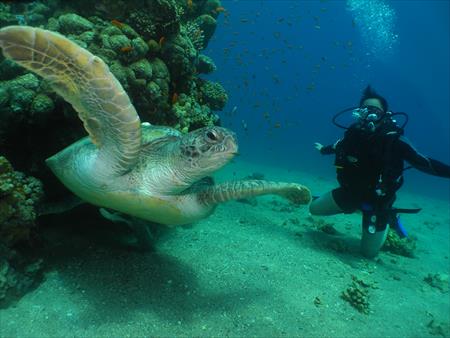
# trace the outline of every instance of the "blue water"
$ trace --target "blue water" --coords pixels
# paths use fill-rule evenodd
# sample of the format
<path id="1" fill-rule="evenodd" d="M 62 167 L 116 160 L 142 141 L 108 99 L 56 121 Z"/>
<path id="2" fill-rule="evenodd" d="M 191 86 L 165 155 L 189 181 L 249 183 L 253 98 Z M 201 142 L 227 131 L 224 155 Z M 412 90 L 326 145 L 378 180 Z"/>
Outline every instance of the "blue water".
<path id="1" fill-rule="evenodd" d="M 229 15 L 222 16 L 216 33 L 206 51 L 216 62 L 218 69 L 211 77 L 224 85 L 230 97 L 225 113 L 221 114 L 222 124 L 237 131 L 242 158 L 286 167 L 293 170 L 303 170 L 333 177 L 332 157 L 320 156 L 311 145 L 316 141 L 326 144 L 333 142 L 342 136 L 342 131 L 331 124 L 333 114 L 345 108 L 357 105 L 363 88 L 369 83 L 388 100 L 391 110 L 406 112 L 411 116 L 405 134 L 422 154 L 450 163 L 449 74 L 449 1 L 411 1 L 351 0 L 345 1 L 223 1 Z M 449 198 L 449 182 L 413 170 L 407 173 L 405 189 L 442 198 Z M 228 114 L 236 107 L 236 114 Z"/>

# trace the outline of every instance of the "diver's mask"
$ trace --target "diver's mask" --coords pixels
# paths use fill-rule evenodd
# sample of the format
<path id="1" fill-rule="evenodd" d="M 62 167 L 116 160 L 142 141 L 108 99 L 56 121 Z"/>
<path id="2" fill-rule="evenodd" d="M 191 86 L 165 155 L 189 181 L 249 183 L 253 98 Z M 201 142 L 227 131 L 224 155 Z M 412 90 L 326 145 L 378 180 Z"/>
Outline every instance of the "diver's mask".
<path id="1" fill-rule="evenodd" d="M 362 106 L 357 108 L 351 107 L 352 108 L 347 108 L 335 114 L 332 119 L 333 124 L 340 128 L 348 130 L 350 128 L 338 122 L 338 118 L 344 114 L 351 112 L 353 117 L 358 120 L 359 124 L 363 129 L 368 130 L 375 131 L 380 125 L 385 123 L 392 122 L 396 124 L 397 121 L 392 117 L 397 116 L 403 116 L 404 120 L 403 124 L 398 128 L 403 130 L 407 124 L 409 119 L 407 114 L 402 112 L 398 112 L 394 113 L 389 111 L 385 112 L 381 109 L 375 106 Z"/>
<path id="2" fill-rule="evenodd" d="M 353 117 L 359 120 L 361 124 L 363 124 L 369 131 L 373 132 L 379 124 L 386 116 L 384 111 L 378 107 L 374 106 L 362 106 L 353 110 L 352 113 Z"/>

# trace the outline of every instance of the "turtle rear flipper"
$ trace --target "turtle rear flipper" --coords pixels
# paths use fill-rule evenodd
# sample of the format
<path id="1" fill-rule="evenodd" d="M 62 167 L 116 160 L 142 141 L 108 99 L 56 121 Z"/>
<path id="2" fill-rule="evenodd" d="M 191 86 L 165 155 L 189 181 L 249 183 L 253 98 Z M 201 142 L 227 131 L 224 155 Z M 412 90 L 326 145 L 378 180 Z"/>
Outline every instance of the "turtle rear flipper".
<path id="1" fill-rule="evenodd" d="M 155 229 L 152 229 L 150 224 L 142 220 L 135 219 L 131 226 L 133 230 L 136 237 L 136 241 L 135 246 L 140 251 L 149 251 L 153 249 L 155 240 L 156 240 L 156 236 Z"/>
<path id="2" fill-rule="evenodd" d="M 153 248 L 157 233 L 157 231 L 153 224 L 148 222 L 119 212 L 113 211 L 108 210 L 104 208 L 100 208 L 99 211 L 102 216 L 107 219 L 115 223 L 124 223 L 128 225 L 132 230 L 135 238 L 128 238 L 124 241 L 126 245 L 132 246 L 136 248 L 140 251 L 148 251 Z"/>
<path id="3" fill-rule="evenodd" d="M 87 203 L 75 195 L 71 195 L 65 199 L 61 201 L 55 202 L 45 202 L 39 205 L 37 212 L 39 216 L 41 216 L 64 213 L 71 210 L 80 205 Z"/>

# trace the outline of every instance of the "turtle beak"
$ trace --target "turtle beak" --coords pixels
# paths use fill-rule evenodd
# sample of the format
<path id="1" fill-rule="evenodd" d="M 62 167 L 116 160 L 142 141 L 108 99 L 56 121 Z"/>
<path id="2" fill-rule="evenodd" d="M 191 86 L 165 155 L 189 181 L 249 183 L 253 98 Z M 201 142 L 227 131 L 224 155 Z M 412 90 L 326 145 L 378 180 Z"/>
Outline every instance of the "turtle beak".
<path id="1" fill-rule="evenodd" d="M 235 139 L 230 137 L 226 142 L 226 149 L 227 149 L 226 153 L 228 153 L 230 157 L 231 158 L 237 155 L 238 155 L 238 146 Z"/>
<path id="2" fill-rule="evenodd" d="M 234 156 L 235 155 L 238 153 L 238 146 L 236 136 L 234 133 L 230 133 L 230 135 L 228 135 L 225 141 L 225 145 L 228 152 Z"/>

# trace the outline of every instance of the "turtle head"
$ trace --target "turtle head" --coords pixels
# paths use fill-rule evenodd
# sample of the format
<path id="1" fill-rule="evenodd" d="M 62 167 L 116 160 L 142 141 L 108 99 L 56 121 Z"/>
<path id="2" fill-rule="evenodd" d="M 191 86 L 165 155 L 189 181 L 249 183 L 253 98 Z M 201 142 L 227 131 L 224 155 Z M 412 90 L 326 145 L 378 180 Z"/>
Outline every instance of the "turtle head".
<path id="1" fill-rule="evenodd" d="M 202 128 L 191 132 L 183 136 L 180 145 L 180 156 L 184 165 L 184 169 L 191 173 L 196 178 L 206 176 L 217 170 L 226 164 L 236 155 L 238 148 L 235 134 L 230 130 L 220 127 L 215 126 Z"/>

